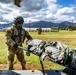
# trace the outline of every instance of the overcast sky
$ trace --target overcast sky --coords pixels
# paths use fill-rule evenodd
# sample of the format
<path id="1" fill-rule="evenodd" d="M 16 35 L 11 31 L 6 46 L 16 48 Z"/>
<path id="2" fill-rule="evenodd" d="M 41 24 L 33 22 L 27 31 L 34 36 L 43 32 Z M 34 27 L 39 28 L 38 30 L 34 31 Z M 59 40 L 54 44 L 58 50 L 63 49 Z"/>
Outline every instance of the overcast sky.
<path id="1" fill-rule="evenodd" d="M 13 1 L 15 0 L 0 0 L 0 24 L 11 22 L 13 22 L 13 19 L 17 16 L 22 16 L 24 19 L 26 24 L 28 22 L 40 21 L 44 21 L 59 22 L 68 21 L 76 23 L 76 13 L 75 15 L 76 11 L 76 0 L 22 0 L 21 4 L 20 2 L 21 7 L 17 7 L 16 4 L 15 6 Z"/>

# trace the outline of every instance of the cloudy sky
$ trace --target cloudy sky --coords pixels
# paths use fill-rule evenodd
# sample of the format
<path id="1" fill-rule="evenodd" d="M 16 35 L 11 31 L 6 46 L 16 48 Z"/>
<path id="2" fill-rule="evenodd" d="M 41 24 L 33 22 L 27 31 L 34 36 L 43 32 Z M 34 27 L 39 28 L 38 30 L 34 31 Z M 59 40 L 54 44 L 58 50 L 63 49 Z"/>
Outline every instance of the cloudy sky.
<path id="1" fill-rule="evenodd" d="M 76 23 L 76 13 L 75 15 L 76 11 L 76 0 L 22 0 L 21 4 L 20 2 L 21 7 L 16 7 L 18 6 L 14 5 L 14 0 L 0 0 L 0 24 L 12 22 L 15 17 L 18 16 L 22 16 L 24 19 L 26 24 L 26 22 L 42 21 L 46 21 L 57 22 L 68 21 Z"/>

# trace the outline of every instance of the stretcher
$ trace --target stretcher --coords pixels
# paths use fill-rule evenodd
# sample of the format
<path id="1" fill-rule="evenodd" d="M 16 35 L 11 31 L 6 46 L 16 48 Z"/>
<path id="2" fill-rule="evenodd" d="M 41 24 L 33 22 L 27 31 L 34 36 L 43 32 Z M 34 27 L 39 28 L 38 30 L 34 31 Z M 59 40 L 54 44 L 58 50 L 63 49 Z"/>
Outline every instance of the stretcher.
<path id="1" fill-rule="evenodd" d="M 17 48 L 21 48 L 19 49 L 26 51 L 26 53 L 29 57 L 31 52 L 32 53 L 38 56 L 39 56 L 40 63 L 42 67 L 43 75 L 45 75 L 44 67 L 42 61 L 47 60 L 52 61 L 58 64 L 62 65 L 66 67 L 67 68 L 62 71 L 65 72 L 69 75 L 75 75 L 76 73 L 76 58 L 75 53 L 76 55 L 75 51 L 74 51 L 71 49 L 66 45 L 59 42 L 50 42 L 37 39 L 35 39 L 28 41 L 27 45 L 26 46 L 26 47 L 17 46 L 19 47 Z"/>

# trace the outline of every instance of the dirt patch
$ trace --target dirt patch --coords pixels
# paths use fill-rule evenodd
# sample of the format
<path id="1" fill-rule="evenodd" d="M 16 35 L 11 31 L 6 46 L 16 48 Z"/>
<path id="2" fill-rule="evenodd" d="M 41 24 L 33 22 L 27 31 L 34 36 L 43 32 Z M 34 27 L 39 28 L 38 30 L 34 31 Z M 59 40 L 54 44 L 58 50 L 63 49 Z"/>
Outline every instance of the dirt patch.
<path id="1" fill-rule="evenodd" d="M 8 65 L 6 64 L 0 64 L 0 70 L 2 70 L 8 67 Z"/>
<path id="2" fill-rule="evenodd" d="M 44 68 L 45 70 L 49 70 L 58 69 L 64 69 L 64 67 L 50 61 L 45 61 L 43 62 Z M 25 68 L 26 66 L 26 70 L 42 70 L 41 64 L 33 63 L 28 63 L 27 61 Z M 20 63 L 16 63 L 15 65 L 14 63 L 14 70 L 22 70 L 21 64 Z M 0 70 L 8 70 L 8 64 L 0 64 Z"/>
<path id="3" fill-rule="evenodd" d="M 25 67 L 26 67 L 26 70 L 35 70 L 39 68 L 40 66 L 40 65 L 29 63 L 27 63 Z M 8 64 L 0 64 L 0 70 L 8 70 Z M 22 68 L 20 63 L 16 63 L 18 64 L 14 64 L 14 70 L 21 70 Z"/>
<path id="4" fill-rule="evenodd" d="M 5 38 L 0 38 L 0 42 L 4 42 L 5 40 Z"/>

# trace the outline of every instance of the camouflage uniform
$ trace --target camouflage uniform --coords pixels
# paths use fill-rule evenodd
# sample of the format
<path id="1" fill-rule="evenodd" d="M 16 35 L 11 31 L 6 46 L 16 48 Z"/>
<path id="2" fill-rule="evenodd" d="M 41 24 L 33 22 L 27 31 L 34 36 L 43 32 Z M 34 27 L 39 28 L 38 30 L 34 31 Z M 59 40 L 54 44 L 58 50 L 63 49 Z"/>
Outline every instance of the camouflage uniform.
<path id="1" fill-rule="evenodd" d="M 41 34 L 42 33 L 42 29 L 40 27 L 38 30 L 38 34 Z"/>
<path id="2" fill-rule="evenodd" d="M 13 68 L 14 55 L 16 54 L 18 59 L 21 63 L 22 68 L 24 71 L 25 67 L 25 63 L 26 63 L 24 59 L 24 56 L 23 51 L 18 48 L 14 47 L 15 42 L 17 44 L 19 45 L 17 46 L 22 46 L 22 44 L 24 41 L 26 37 L 28 40 L 32 39 L 32 38 L 27 31 L 24 30 L 26 29 L 21 28 L 17 28 L 16 25 L 14 25 L 10 27 L 6 30 L 6 43 L 8 47 L 8 54 L 9 66 L 9 70 L 12 70 Z"/>
<path id="3" fill-rule="evenodd" d="M 54 62 L 56 62 L 63 65 L 69 64 L 72 60 L 73 54 L 73 50 L 71 49 L 66 45 L 59 42 L 50 42 L 37 39 L 34 39 L 29 42 L 28 43 L 25 50 L 27 51 L 28 50 L 34 54 L 38 55 L 40 58 L 42 62 L 44 59 L 50 60 Z"/>

